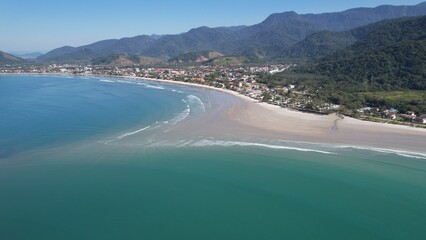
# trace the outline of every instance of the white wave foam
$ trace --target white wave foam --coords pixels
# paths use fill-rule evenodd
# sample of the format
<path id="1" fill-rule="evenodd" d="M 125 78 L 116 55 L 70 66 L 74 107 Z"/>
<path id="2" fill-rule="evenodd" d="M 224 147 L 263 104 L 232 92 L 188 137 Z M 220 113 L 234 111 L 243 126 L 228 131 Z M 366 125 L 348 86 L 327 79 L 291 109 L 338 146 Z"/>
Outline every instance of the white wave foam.
<path id="1" fill-rule="evenodd" d="M 166 89 L 165 88 L 161 86 L 157 85 L 153 85 L 145 83 L 138 83 L 136 84 L 141 85 L 147 88 L 162 90 Z"/>
<path id="2" fill-rule="evenodd" d="M 135 82 L 121 80 L 117 80 L 117 82 L 122 83 L 131 84 L 135 84 Z"/>
<path id="3" fill-rule="evenodd" d="M 165 123 L 169 123 L 173 125 L 176 125 L 177 123 L 182 121 L 188 117 L 191 111 L 190 105 L 188 104 L 186 105 L 186 109 L 179 113 L 174 114 L 174 116 L 171 120 L 163 122 Z M 181 100 L 186 103 L 188 103 L 183 99 Z"/>
<path id="4" fill-rule="evenodd" d="M 172 92 L 184 93 L 184 92 L 174 89 L 171 89 Z"/>
<path id="5" fill-rule="evenodd" d="M 164 87 L 151 85 L 148 85 L 145 87 L 149 88 L 162 90 L 166 89 Z"/>
<path id="6" fill-rule="evenodd" d="M 142 128 L 140 129 L 135 131 L 126 133 L 121 135 L 116 138 L 118 140 L 120 140 L 126 137 L 136 134 L 148 129 L 149 127 L 150 129 L 150 126 L 146 126 L 148 127 Z"/>
<path id="7" fill-rule="evenodd" d="M 115 81 L 103 79 L 98 80 L 101 82 L 114 83 Z"/>
<path id="8" fill-rule="evenodd" d="M 334 144 L 328 143 L 318 143 L 299 141 L 295 141 L 281 140 L 279 141 L 288 144 L 307 144 L 315 146 L 319 146 L 323 148 L 332 149 L 351 149 L 364 150 L 383 153 L 390 154 L 394 154 L 405 157 L 421 159 L 426 159 L 426 154 L 424 153 L 415 152 L 402 150 L 388 149 L 384 148 L 370 147 L 365 146 L 349 145 Z"/>
<path id="9" fill-rule="evenodd" d="M 345 145 L 341 145 L 339 146 L 335 146 L 336 148 L 345 149 L 352 149 L 365 150 L 372 151 L 389 154 L 394 154 L 405 157 L 411 158 L 422 159 L 426 159 L 426 154 L 417 152 L 415 152 L 400 150 L 389 149 L 381 148 L 369 147 L 357 146 Z"/>
<path id="10" fill-rule="evenodd" d="M 147 127 L 142 128 L 135 131 L 125 133 L 115 138 L 104 142 L 104 144 L 108 144 L 115 141 L 122 140 L 122 139 L 127 137 L 133 135 L 137 134 L 150 128 L 151 128 L 151 126 L 147 126 Z"/>
<path id="11" fill-rule="evenodd" d="M 205 112 L 205 106 L 201 99 L 196 96 L 192 95 L 188 95 L 186 98 L 187 103 L 188 103 L 195 112 Z"/>
<path id="12" fill-rule="evenodd" d="M 176 113 L 175 113 L 173 118 L 169 120 L 165 121 L 163 121 L 163 123 L 168 124 L 175 125 L 180 122 L 186 119 L 190 114 L 194 112 L 196 113 L 201 112 L 205 112 L 205 108 L 203 102 L 197 97 L 193 95 L 189 95 L 185 97 L 187 98 L 181 100 L 182 102 L 186 104 L 186 108 L 182 112 Z"/>
<path id="13" fill-rule="evenodd" d="M 188 143 L 187 146 L 201 147 L 206 146 L 221 146 L 225 147 L 240 146 L 244 147 L 249 146 L 259 147 L 272 149 L 285 150 L 291 150 L 305 152 L 313 152 L 325 154 L 336 154 L 336 153 L 320 150 L 304 148 L 278 145 L 265 144 L 261 143 L 244 142 L 232 141 L 210 140 L 202 140 L 192 143 Z"/>

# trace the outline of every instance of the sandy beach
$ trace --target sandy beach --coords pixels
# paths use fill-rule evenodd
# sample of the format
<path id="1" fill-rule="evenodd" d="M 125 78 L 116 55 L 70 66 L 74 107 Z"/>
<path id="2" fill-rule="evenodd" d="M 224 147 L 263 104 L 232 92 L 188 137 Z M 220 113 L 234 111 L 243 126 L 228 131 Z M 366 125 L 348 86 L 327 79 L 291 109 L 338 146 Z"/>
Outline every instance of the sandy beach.
<path id="1" fill-rule="evenodd" d="M 178 124 L 172 131 L 192 134 L 194 138 L 200 136 L 213 136 L 219 138 L 235 139 L 239 138 L 262 139 L 271 139 L 306 142 L 356 146 L 364 148 L 377 148 L 426 153 L 426 129 L 404 126 L 363 121 L 345 116 L 339 116 L 335 114 L 321 115 L 305 113 L 260 102 L 232 91 L 196 84 L 154 79 L 144 79 L 146 80 L 191 86 L 204 88 L 210 100 L 211 108 L 205 115 Z"/>

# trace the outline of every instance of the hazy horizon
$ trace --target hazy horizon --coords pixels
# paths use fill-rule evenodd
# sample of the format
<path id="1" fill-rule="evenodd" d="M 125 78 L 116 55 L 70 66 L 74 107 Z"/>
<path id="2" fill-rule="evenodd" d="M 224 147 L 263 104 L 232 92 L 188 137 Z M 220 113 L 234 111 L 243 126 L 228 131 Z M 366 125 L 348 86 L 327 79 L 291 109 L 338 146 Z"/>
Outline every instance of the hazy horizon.
<path id="1" fill-rule="evenodd" d="M 311 13 L 337 12 L 359 7 L 376 7 L 380 5 L 415 5 L 424 1 L 410 0 L 339 1 L 335 0 L 317 4 L 312 0 L 305 0 L 286 2 L 275 0 L 266 2 L 257 0 L 249 3 L 240 0 L 229 2 L 223 0 L 207 3 L 201 3 L 193 1 L 177 2 L 162 1 L 135 3 L 127 0 L 93 1 L 87 3 L 81 0 L 74 0 L 73 4 L 62 3 L 50 0 L 17 2 L 16 0 L 5 0 L 2 4 L 2 13 L 0 17 L 0 27 L 3 31 L 5 38 L 0 39 L 0 50 L 11 53 L 34 52 L 46 52 L 62 46 L 80 46 L 107 39 L 117 39 L 125 37 L 133 37 L 138 35 L 165 34 L 178 34 L 200 26 L 206 26 L 211 27 L 249 25 L 257 24 L 267 18 L 270 14 L 290 11 L 294 11 L 300 14 Z"/>

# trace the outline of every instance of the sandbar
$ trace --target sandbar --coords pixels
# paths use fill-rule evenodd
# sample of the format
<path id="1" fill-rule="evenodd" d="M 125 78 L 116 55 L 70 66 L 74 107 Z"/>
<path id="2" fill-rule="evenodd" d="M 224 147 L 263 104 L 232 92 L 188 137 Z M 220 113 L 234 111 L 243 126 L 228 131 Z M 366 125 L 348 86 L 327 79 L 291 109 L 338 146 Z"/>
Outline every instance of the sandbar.
<path id="1" fill-rule="evenodd" d="M 204 88 L 205 94 L 209 97 L 211 109 L 202 116 L 179 123 L 172 131 L 184 134 L 189 134 L 193 137 L 211 137 L 231 139 L 271 139 L 314 143 L 335 144 L 342 146 L 356 146 L 366 148 L 377 148 L 426 153 L 426 129 L 397 125 L 364 121 L 345 116 L 341 116 L 336 114 L 322 115 L 307 113 L 259 102 L 246 96 L 233 91 L 197 84 L 155 79 L 145 79 L 147 80 L 177 84 Z"/>

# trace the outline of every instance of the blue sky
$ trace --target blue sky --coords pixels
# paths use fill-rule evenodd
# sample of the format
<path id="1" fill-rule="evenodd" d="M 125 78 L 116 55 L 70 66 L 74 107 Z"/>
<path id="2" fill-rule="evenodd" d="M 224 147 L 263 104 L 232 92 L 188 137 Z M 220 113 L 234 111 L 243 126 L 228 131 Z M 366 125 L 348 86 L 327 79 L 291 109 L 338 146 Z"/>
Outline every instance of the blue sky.
<path id="1" fill-rule="evenodd" d="M 164 0 L 72 0 L 65 1 L 56 0 L 0 0 L 0 30 L 2 34 L 0 41 L 0 50 L 11 52 L 24 51 L 46 51 L 66 45 L 78 46 L 105 39 L 127 37 L 145 34 L 172 34 L 185 32 L 195 27 L 204 26 L 214 27 L 221 26 L 250 25 L 259 23 L 272 13 L 288 11 L 295 11 L 299 13 L 316 13 L 340 11 L 356 7 L 372 7 L 385 4 L 398 5 L 413 5 L 422 2 L 422 0 L 333 0 L 326 1 L 308 0 L 191 0 L 184 1 Z"/>

